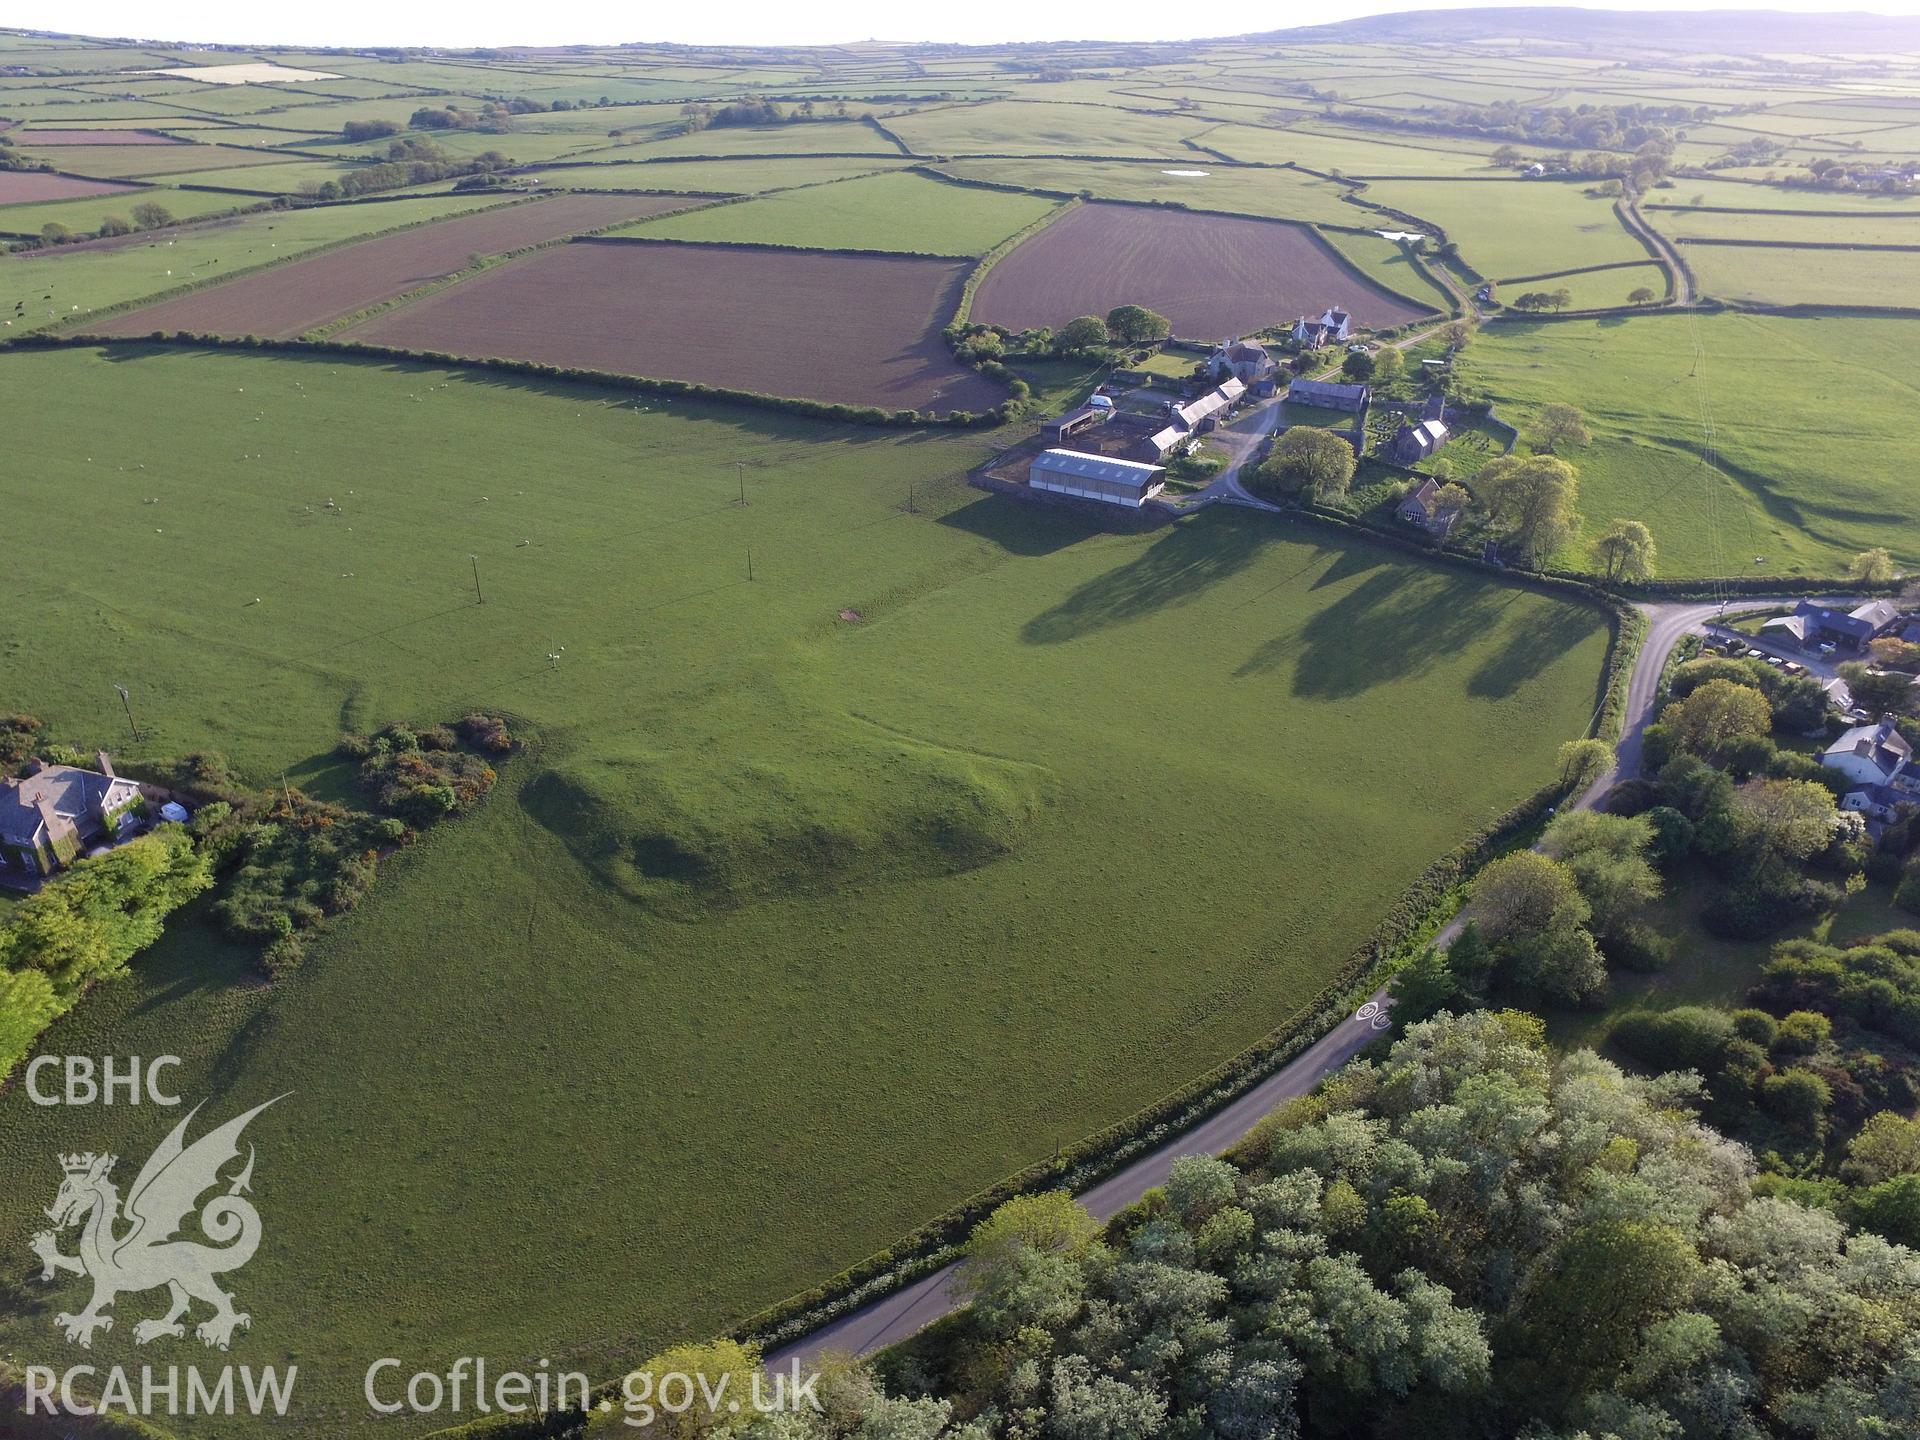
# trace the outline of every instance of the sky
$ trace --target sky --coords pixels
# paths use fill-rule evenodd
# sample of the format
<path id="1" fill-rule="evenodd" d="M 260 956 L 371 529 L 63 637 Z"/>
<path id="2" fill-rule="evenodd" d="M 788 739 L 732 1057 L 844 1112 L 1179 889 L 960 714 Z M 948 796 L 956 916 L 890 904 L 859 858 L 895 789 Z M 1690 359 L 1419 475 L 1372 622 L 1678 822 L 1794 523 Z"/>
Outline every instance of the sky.
<path id="1" fill-rule="evenodd" d="M 1461 1 L 1321 0 L 1253 8 L 1167 4 L 1165 0 L 1076 0 L 974 0 L 944 5 L 882 0 L 732 0 L 711 4 L 620 3 L 616 0 L 472 0 L 454 5 L 443 0 L 325 0 L 320 4 L 263 4 L 258 0 L 64 0 L 58 7 L 15 11 L 0 4 L 0 25 L 56 27 L 70 33 L 192 42 L 329 46 L 429 45 L 443 47 L 663 41 L 696 44 L 830 44 L 871 38 L 980 44 L 1086 38 L 1137 40 L 1196 38 L 1312 24 L 1388 11 L 1459 7 Z M 1880 14 L 1920 14 L 1920 0 L 1802 0 L 1773 8 L 1812 12 L 1868 10 Z M 1684 0 L 1679 4 L 1594 0 L 1594 8 L 1639 9 L 1760 8 L 1766 0 Z"/>

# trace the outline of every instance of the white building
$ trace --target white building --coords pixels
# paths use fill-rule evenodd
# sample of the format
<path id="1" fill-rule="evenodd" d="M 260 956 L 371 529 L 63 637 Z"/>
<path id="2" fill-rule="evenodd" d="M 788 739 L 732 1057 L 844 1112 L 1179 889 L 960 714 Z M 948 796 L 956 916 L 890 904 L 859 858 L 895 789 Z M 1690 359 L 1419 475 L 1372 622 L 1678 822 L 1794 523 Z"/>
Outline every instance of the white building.
<path id="1" fill-rule="evenodd" d="M 1036 489 L 1138 509 L 1164 488 L 1165 474 L 1163 466 L 1085 454 L 1062 449 L 1047 449 L 1034 459 L 1029 474 L 1029 486 Z"/>

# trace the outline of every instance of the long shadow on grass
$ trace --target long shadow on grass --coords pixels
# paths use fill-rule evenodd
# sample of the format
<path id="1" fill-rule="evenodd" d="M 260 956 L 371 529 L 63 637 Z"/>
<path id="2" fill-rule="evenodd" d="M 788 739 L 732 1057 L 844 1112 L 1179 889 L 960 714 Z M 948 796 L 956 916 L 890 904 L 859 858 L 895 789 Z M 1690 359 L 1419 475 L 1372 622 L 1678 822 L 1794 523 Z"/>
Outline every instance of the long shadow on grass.
<path id="1" fill-rule="evenodd" d="M 993 495 L 986 495 L 936 519 L 937 524 L 958 529 L 995 544 L 1008 553 L 1024 557 L 1043 557 L 1103 531 L 1092 519 L 1063 510 L 1023 504 Z"/>
<path id="2" fill-rule="evenodd" d="M 1189 603 L 1251 564 L 1265 547 L 1281 538 L 1272 527 L 1259 524 L 1206 524 L 1178 523 L 1135 558 L 1086 583 L 1064 601 L 1030 620 L 1022 630 L 1022 639 L 1031 644 L 1058 644 Z"/>
<path id="3" fill-rule="evenodd" d="M 1570 649 L 1583 642 L 1603 624 L 1598 615 L 1585 607 L 1559 606 L 1544 616 L 1534 615 L 1524 624 L 1509 625 L 1503 644 L 1483 661 L 1468 680 L 1468 693 L 1476 697 L 1505 698 L 1515 693 L 1519 688 Z M 1521 597 L 1516 590 L 1501 604 L 1503 610 Z"/>
<path id="4" fill-rule="evenodd" d="M 1513 599 L 1474 578 L 1436 573 L 1418 575 L 1396 565 L 1376 573 L 1340 600 L 1315 613 L 1299 630 L 1286 632 L 1263 643 L 1235 673 L 1239 679 L 1293 668 L 1293 693 L 1315 699 L 1351 699 L 1385 682 L 1418 676 L 1473 644 L 1498 620 L 1503 604 Z"/>

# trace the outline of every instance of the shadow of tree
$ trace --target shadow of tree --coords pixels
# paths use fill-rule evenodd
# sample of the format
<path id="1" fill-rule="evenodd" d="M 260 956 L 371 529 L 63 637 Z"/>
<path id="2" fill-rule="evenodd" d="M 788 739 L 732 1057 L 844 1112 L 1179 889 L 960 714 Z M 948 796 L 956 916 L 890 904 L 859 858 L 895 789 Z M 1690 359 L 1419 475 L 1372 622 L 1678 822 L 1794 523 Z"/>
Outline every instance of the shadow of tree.
<path id="1" fill-rule="evenodd" d="M 1252 563 L 1266 546 L 1282 538 L 1274 527 L 1254 523 L 1216 524 L 1178 523 L 1142 553 L 1081 586 L 1058 605 L 1032 618 L 1022 630 L 1022 639 L 1031 645 L 1060 643 L 1187 604 Z"/>
<path id="2" fill-rule="evenodd" d="M 1458 575 L 1416 575 L 1396 566 L 1372 575 L 1343 598 L 1313 614 L 1297 632 L 1280 634 L 1263 643 L 1236 672 L 1237 679 L 1293 667 L 1293 694 L 1318 699 L 1349 699 L 1387 681 L 1419 675 L 1480 637 L 1498 618 L 1505 596 L 1482 581 Z M 1377 569 L 1381 561 L 1364 555 L 1347 562 L 1352 568 Z"/>
<path id="3" fill-rule="evenodd" d="M 1604 626 L 1604 620 L 1584 606 L 1563 606 L 1531 619 L 1529 623 L 1509 625 L 1501 647 L 1485 659 L 1468 680 L 1468 693 L 1474 697 L 1507 698 L 1560 656 Z M 1507 603 L 1519 597 L 1516 591 Z"/>

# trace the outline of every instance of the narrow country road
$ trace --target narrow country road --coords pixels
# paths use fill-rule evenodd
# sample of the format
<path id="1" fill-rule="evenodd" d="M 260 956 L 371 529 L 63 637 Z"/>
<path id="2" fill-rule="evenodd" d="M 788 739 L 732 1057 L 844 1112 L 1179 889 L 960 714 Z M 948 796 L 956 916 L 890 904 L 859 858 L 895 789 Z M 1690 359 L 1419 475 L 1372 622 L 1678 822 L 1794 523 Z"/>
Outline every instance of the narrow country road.
<path id="1" fill-rule="evenodd" d="M 1095 1217 L 1104 1221 L 1165 1180 L 1175 1160 L 1188 1155 L 1221 1153 L 1236 1144 L 1260 1119 L 1284 1101 L 1307 1093 L 1386 1029 L 1387 998 L 1383 990 L 1293 1061 L 1184 1133 L 1084 1192 L 1079 1199 Z M 956 1265 L 949 1266 L 880 1298 L 765 1356 L 768 1371 L 783 1371 L 796 1362 L 805 1370 L 826 1353 L 865 1354 L 901 1341 L 965 1303 L 954 1291 Z M 1723 607 L 1716 603 L 1642 604 L 1649 628 L 1629 679 L 1622 732 L 1614 765 L 1574 803 L 1582 808 L 1597 803 L 1621 776 L 1638 774 L 1646 726 L 1651 722 L 1666 661 L 1684 636 L 1713 619 Z M 1258 440 L 1270 431 L 1279 411 L 1272 403 L 1233 460 L 1202 496 L 1270 509 L 1238 486 L 1237 473 Z M 1798 597 L 1740 597 L 1741 610 L 1795 604 Z M 1444 948 L 1460 931 L 1458 916 L 1434 940 Z"/>
<path id="2" fill-rule="evenodd" d="M 1693 304 L 1695 298 L 1689 271 L 1675 246 L 1650 222 L 1641 214 L 1636 204 L 1624 198 L 1615 203 L 1615 212 L 1624 227 L 1650 249 L 1655 258 L 1671 276 L 1674 294 L 1666 303 L 1666 308 L 1684 308 Z"/>

